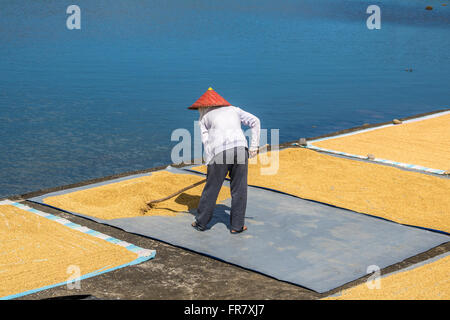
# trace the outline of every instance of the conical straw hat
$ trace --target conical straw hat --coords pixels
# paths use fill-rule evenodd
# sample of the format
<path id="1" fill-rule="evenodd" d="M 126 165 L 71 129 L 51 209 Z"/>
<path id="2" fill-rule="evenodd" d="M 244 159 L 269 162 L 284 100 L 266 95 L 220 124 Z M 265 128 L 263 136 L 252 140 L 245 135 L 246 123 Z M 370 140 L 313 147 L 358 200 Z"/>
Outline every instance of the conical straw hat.
<path id="1" fill-rule="evenodd" d="M 188 109 L 196 109 L 204 107 L 226 106 L 230 106 L 231 104 L 222 97 L 210 87 L 192 106 L 188 107 Z"/>

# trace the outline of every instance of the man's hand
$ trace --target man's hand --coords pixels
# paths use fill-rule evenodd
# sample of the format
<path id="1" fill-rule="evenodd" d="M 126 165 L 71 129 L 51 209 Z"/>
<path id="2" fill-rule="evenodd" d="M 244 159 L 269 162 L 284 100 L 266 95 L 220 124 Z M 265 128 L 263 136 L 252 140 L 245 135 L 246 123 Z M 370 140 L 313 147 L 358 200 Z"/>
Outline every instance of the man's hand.
<path id="1" fill-rule="evenodd" d="M 258 152 L 258 149 L 254 148 L 256 149 L 251 148 L 249 151 L 249 158 L 252 158 L 256 156 Z"/>

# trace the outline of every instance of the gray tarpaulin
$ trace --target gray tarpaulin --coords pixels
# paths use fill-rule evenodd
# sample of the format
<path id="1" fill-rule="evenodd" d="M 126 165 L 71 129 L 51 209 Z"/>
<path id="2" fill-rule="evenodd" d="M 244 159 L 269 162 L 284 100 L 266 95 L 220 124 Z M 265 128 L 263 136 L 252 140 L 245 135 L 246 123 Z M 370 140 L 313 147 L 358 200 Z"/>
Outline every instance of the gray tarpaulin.
<path id="1" fill-rule="evenodd" d="M 232 235 L 229 231 L 229 215 L 231 199 L 226 200 L 217 206 L 208 230 L 201 232 L 195 230 L 190 225 L 194 219 L 194 213 L 182 213 L 178 216 L 146 216 L 108 220 L 100 219 L 73 212 L 70 213 L 131 232 L 159 240 L 231 263 L 275 278 L 302 286 L 322 293 L 366 275 L 367 268 L 372 265 L 382 268 L 396 263 L 450 240 L 448 236 L 399 224 L 381 219 L 271 191 L 249 186 L 246 222 L 249 230 L 240 234 Z M 82 187 L 64 190 L 29 199 L 31 201 L 43 204 L 43 199 L 47 197 L 115 182 L 119 180 L 112 180 Z M 176 173 L 193 174 L 185 171 L 169 167 L 166 170 Z M 133 178 L 141 175 L 126 177 Z"/>

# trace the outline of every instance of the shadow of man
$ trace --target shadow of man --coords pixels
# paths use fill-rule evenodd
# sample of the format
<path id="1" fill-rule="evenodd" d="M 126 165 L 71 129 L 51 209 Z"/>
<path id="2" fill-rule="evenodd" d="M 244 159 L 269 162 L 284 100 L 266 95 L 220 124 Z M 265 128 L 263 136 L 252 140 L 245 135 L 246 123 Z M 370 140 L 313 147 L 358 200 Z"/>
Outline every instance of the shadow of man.
<path id="1" fill-rule="evenodd" d="M 225 225 L 231 231 L 230 216 L 230 212 L 231 208 L 229 206 L 222 204 L 217 204 L 215 208 L 213 216 L 211 220 L 208 224 L 206 228 L 207 230 L 212 228 L 215 224 L 221 223 Z M 198 215 L 197 214 L 197 210 L 200 200 L 200 196 L 196 195 L 190 195 L 185 193 L 181 193 L 175 200 L 176 203 L 187 206 L 188 208 L 188 212 L 194 216 Z"/>

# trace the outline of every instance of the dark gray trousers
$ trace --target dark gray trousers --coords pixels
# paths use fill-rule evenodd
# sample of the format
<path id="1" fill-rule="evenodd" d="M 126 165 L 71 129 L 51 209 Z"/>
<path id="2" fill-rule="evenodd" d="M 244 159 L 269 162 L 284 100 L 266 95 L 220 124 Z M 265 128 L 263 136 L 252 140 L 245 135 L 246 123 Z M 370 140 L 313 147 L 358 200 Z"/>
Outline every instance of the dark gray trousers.
<path id="1" fill-rule="evenodd" d="M 228 172 L 229 173 L 231 182 L 230 181 L 232 201 L 230 216 L 230 222 L 232 230 L 241 230 L 244 225 L 245 215 L 247 200 L 247 185 L 248 163 L 248 150 L 244 147 L 237 147 L 228 149 L 215 156 L 211 163 L 207 167 L 207 180 L 201 196 L 196 218 L 196 222 L 201 229 L 205 229 L 212 218 L 218 195 Z"/>

